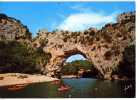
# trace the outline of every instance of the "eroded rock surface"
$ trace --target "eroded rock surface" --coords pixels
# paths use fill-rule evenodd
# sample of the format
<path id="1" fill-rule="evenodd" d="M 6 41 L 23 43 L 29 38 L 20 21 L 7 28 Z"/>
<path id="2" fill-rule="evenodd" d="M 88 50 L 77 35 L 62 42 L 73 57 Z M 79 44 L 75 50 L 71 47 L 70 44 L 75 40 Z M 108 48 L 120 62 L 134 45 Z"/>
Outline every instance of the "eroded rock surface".
<path id="1" fill-rule="evenodd" d="M 16 72 L 21 73 L 40 73 L 40 70 L 43 70 L 44 67 L 42 66 L 46 65 L 50 57 L 50 54 L 47 54 L 43 52 L 42 48 L 34 48 L 32 44 L 32 39 L 31 35 L 32 35 L 29 31 L 29 29 L 18 20 L 14 18 L 8 16 L 4 14 L 0 14 L 0 73 L 12 73 Z"/>
<path id="2" fill-rule="evenodd" d="M 118 66 L 123 59 L 124 55 L 125 48 L 129 46 L 131 43 L 135 41 L 135 14 L 136 13 L 132 12 L 130 13 L 126 13 L 119 15 L 117 19 L 117 23 L 105 25 L 102 29 L 98 30 L 94 28 L 91 28 L 82 32 L 76 32 L 60 31 L 48 32 L 45 30 L 41 30 L 38 32 L 38 36 L 31 41 L 31 34 L 26 26 L 22 25 L 21 22 L 13 18 L 7 16 L 3 14 L 0 14 L 0 40 L 24 40 L 20 42 L 25 42 L 30 47 L 40 48 L 36 50 L 42 50 L 42 48 L 45 53 L 50 53 L 50 58 L 49 63 L 46 63 L 46 65 L 43 64 L 41 70 L 43 73 L 49 76 L 54 76 L 55 74 L 56 73 L 60 71 L 63 65 L 63 64 L 68 57 L 74 54 L 81 54 L 91 62 L 98 71 L 99 72 L 99 76 L 104 79 L 110 79 L 112 73 Z M 42 61 L 37 60 L 41 63 Z"/>
<path id="3" fill-rule="evenodd" d="M 44 72 L 45 73 L 49 76 L 50 76 L 54 75 L 57 71 L 61 70 L 63 63 L 67 58 L 68 57 L 74 54 L 81 54 L 94 64 L 94 66 L 98 69 L 100 77 L 105 79 L 109 79 L 111 75 L 113 70 L 115 70 L 119 63 L 122 59 L 124 49 L 132 42 L 135 40 L 135 13 L 130 12 L 132 13 L 126 13 L 119 15 L 117 20 L 118 22 L 113 24 L 109 24 L 105 25 L 102 29 L 98 30 L 91 28 L 83 32 L 77 32 L 59 31 L 49 32 L 45 31 L 41 31 L 39 32 L 39 36 L 34 40 L 33 44 L 37 47 L 42 47 L 45 52 L 50 52 L 52 56 L 51 60 L 50 61 L 46 66 Z"/>
<path id="4" fill-rule="evenodd" d="M 25 26 L 18 20 L 14 18 L 10 17 L 6 16 L 8 15 L 2 14 L 0 12 L 0 40 L 11 40 L 26 39 L 31 39 L 31 34 L 26 26 Z"/>

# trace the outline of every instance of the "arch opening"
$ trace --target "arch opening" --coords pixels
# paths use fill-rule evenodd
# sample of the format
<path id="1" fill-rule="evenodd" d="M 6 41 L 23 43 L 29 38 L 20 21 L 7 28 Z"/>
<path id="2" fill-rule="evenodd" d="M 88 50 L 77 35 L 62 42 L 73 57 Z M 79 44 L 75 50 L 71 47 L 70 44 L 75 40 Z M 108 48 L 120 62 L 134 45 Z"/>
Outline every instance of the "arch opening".
<path id="1" fill-rule="evenodd" d="M 63 78 L 98 78 L 98 71 L 90 61 L 84 54 L 80 53 L 75 53 L 77 54 L 72 54 L 66 57 L 62 65 L 61 71 L 60 71 L 62 79 Z"/>

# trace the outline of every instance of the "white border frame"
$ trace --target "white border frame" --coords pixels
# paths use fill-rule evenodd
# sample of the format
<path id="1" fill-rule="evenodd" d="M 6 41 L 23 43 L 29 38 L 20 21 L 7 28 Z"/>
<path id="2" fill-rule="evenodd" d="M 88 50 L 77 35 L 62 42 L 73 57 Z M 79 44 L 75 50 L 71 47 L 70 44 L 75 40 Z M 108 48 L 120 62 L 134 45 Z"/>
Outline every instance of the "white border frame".
<path id="1" fill-rule="evenodd" d="M 136 99 L 140 100 L 140 89 L 139 91 L 140 87 L 140 79 L 137 78 L 140 76 L 140 71 L 139 73 L 140 69 L 140 51 L 139 53 L 140 47 L 140 27 L 139 29 L 140 23 L 139 24 L 140 20 L 140 7 L 139 3 L 140 5 L 140 0 L 4 0 L 0 0 L 0 2 L 17 2 L 15 1 L 22 2 L 80 2 L 78 1 L 83 2 L 101 2 L 103 1 L 108 2 L 112 1 L 111 2 L 115 1 L 116 3 L 116 1 L 119 2 L 126 2 L 124 1 L 132 2 L 130 1 L 134 2 L 135 1 L 136 3 L 136 95 L 135 97 L 137 98 L 129 98 L 129 99 Z M 82 99 L 97 99 L 95 98 L 78 98 L 79 100 Z M 31 99 L 28 98 L 27 100 L 34 100 L 33 98 Z M 70 98 L 74 100 L 76 99 L 72 98 Z M 100 100 L 101 100 L 101 98 L 97 98 Z M 127 97 L 123 99 L 128 99 Z M 0 99 L 4 99 L 5 98 L 0 98 Z M 58 100 L 61 100 L 59 97 Z M 107 100 L 108 100 L 108 98 L 104 99 Z M 117 98 L 112 98 L 115 99 L 119 99 Z M 64 99 L 66 98 L 61 98 Z M 9 100 L 11 99 L 6 99 Z M 17 100 L 19 100 L 18 98 Z M 52 100 L 54 100 L 53 98 Z"/>

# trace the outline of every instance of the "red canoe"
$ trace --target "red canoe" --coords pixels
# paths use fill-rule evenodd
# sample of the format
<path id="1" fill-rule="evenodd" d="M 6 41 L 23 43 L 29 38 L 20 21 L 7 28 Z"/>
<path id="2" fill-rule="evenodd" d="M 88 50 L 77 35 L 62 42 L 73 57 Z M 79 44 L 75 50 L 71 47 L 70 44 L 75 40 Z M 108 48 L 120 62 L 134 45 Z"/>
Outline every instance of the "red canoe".
<path id="1" fill-rule="evenodd" d="M 7 86 L 8 91 L 9 90 L 14 91 L 20 90 L 26 87 L 28 84 L 15 84 L 17 85 L 13 85 Z"/>
<path id="2" fill-rule="evenodd" d="M 66 91 L 70 89 L 70 87 L 68 86 L 60 86 L 62 87 L 58 88 L 58 91 Z"/>

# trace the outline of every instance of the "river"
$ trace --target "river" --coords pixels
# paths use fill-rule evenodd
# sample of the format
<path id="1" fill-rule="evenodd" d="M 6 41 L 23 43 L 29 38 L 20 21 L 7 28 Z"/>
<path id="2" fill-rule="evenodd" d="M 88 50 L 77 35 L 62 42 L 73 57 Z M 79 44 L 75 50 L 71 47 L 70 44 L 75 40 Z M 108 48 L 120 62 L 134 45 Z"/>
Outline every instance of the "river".
<path id="1" fill-rule="evenodd" d="M 54 84 L 46 82 L 47 83 L 40 83 L 30 84 L 24 88 L 20 90 L 15 91 L 11 91 L 9 90 L 5 87 L 0 87 L 0 98 L 126 98 L 135 97 L 135 81 L 131 80 L 120 81 L 118 80 L 114 81 L 104 80 L 100 80 L 89 78 L 82 78 L 76 79 L 72 78 L 74 79 L 64 79 L 62 80 L 63 82 L 71 87 L 69 90 L 65 91 L 58 91 L 58 89 L 60 86 L 60 84 Z"/>

